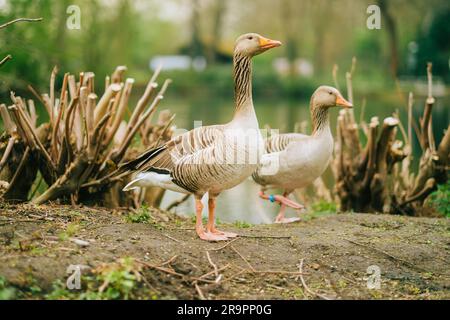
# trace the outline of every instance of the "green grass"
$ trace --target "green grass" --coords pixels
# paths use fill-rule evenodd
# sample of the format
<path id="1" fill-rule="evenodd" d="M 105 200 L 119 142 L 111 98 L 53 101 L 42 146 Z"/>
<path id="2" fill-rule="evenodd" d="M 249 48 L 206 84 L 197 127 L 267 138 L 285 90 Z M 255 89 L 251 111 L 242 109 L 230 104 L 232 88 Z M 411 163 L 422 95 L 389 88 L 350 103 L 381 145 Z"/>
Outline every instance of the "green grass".
<path id="1" fill-rule="evenodd" d="M 79 231 L 80 227 L 80 225 L 79 224 L 75 222 L 72 222 L 67 225 L 66 230 L 58 234 L 59 239 L 62 241 L 64 241 L 71 237 L 72 237 Z"/>
<path id="2" fill-rule="evenodd" d="M 236 221 L 232 224 L 236 227 L 241 229 L 248 228 L 252 227 L 253 225 L 247 222 L 243 221 Z"/>
<path id="3" fill-rule="evenodd" d="M 321 201 L 316 202 L 310 206 L 313 212 L 318 213 L 336 213 L 337 211 L 337 207 L 336 203 L 324 201 L 323 200 Z"/>
<path id="4" fill-rule="evenodd" d="M 16 298 L 17 292 L 15 288 L 9 285 L 7 281 L 4 277 L 0 276 L 0 300 L 11 300 Z"/>
<path id="5" fill-rule="evenodd" d="M 37 284 L 37 280 L 30 275 L 26 276 L 25 285 L 21 288 L 17 288 L 8 282 L 4 277 L 0 276 L 0 300 L 26 299 L 34 298 L 42 294 L 42 290 Z"/>
<path id="6" fill-rule="evenodd" d="M 438 189 L 430 195 L 429 200 L 428 200 L 430 205 L 432 206 L 440 213 L 444 216 L 448 218 L 450 217 L 450 180 L 445 183 L 446 184 L 438 185 Z"/>
<path id="7" fill-rule="evenodd" d="M 150 224 L 154 227 L 160 230 L 164 230 L 164 225 L 154 218 L 151 213 L 151 209 L 146 206 L 143 206 L 137 210 L 133 213 L 129 213 L 125 218 L 126 222 L 131 223 L 139 223 Z"/>
<path id="8" fill-rule="evenodd" d="M 142 283 L 143 279 L 141 274 L 142 270 L 142 265 L 133 258 L 129 257 L 118 259 L 116 262 L 104 264 L 94 269 L 92 274 L 82 276 L 81 281 L 82 289 L 78 290 L 68 290 L 65 284 L 60 280 L 56 280 L 52 285 L 52 290 L 44 296 L 50 300 L 64 300 L 68 299 L 89 300 L 121 300 L 136 299 L 140 297 L 148 298 L 153 300 L 158 299 L 157 295 L 147 289 L 143 290 Z"/>
<path id="9" fill-rule="evenodd" d="M 152 221 L 152 217 L 149 210 L 146 206 L 142 206 L 142 207 L 138 209 L 135 213 L 129 213 L 126 217 L 126 221 L 130 223 L 148 223 L 151 219 Z"/>
<path id="10" fill-rule="evenodd" d="M 311 205 L 310 208 L 307 213 L 303 216 L 305 220 L 309 220 L 317 218 L 323 216 L 325 216 L 338 213 L 337 212 L 337 205 L 334 203 L 321 200 L 321 201 L 316 202 Z"/>

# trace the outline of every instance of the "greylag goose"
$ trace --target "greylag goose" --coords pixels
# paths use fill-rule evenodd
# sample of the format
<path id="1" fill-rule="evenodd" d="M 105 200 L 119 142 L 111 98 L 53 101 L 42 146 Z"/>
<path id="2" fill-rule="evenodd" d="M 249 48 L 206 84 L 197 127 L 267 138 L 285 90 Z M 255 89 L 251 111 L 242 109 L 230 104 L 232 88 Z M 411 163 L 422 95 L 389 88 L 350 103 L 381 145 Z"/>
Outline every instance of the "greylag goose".
<path id="1" fill-rule="evenodd" d="M 209 241 L 217 241 L 226 240 L 237 235 L 233 233 L 216 230 L 214 218 L 216 202 L 216 197 L 224 190 L 232 188 L 248 178 L 257 167 L 260 158 L 264 151 L 264 142 L 260 132 L 252 100 L 252 58 L 257 55 L 269 49 L 280 46 L 281 42 L 263 37 L 254 33 L 249 33 L 241 36 L 236 40 L 233 58 L 235 93 L 235 110 L 233 118 L 229 123 L 196 128 L 190 131 L 178 136 L 161 146 L 145 152 L 136 159 L 120 166 L 124 169 L 138 172 L 134 180 L 125 187 L 125 191 L 140 187 L 156 186 L 178 192 L 191 194 L 195 195 L 196 211 L 196 232 L 201 239 Z M 206 229 L 202 225 L 202 214 L 203 206 L 201 200 L 203 196 L 207 191 L 209 195 L 208 204 L 209 213 Z"/>
<path id="2" fill-rule="evenodd" d="M 350 109 L 353 105 L 344 98 L 337 89 L 327 86 L 320 86 L 313 94 L 310 101 L 310 110 L 313 130 L 311 136 L 295 133 L 291 133 L 276 135 L 267 139 L 265 144 L 266 152 L 261 159 L 260 165 L 252 176 L 255 182 L 262 186 L 259 196 L 263 199 L 280 203 L 280 210 L 275 220 L 276 223 L 287 223 L 299 220 L 299 218 L 285 218 L 286 205 L 298 210 L 304 207 L 300 204 L 288 199 L 289 194 L 295 189 L 305 187 L 321 176 L 327 167 L 332 155 L 334 142 L 329 123 L 329 108 L 339 106 Z M 284 190 L 283 195 L 265 195 L 266 188 L 279 188 Z"/>

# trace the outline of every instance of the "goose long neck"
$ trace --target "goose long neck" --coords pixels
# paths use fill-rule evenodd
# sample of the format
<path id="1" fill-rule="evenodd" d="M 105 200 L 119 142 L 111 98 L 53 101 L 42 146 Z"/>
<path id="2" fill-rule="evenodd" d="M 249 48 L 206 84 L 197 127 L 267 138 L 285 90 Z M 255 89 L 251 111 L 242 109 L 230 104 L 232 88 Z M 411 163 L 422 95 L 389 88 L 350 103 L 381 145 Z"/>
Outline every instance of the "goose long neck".
<path id="1" fill-rule="evenodd" d="M 234 76 L 235 105 L 235 113 L 242 111 L 249 108 L 253 109 L 252 92 L 252 62 L 250 57 L 235 52 L 233 59 L 234 69 L 233 77 Z"/>
<path id="2" fill-rule="evenodd" d="M 310 105 L 312 124 L 312 129 L 313 127 L 312 135 L 318 135 L 325 132 L 330 132 L 329 115 L 328 109 L 329 108 L 315 105 L 312 99 L 311 102 L 311 107 Z"/>

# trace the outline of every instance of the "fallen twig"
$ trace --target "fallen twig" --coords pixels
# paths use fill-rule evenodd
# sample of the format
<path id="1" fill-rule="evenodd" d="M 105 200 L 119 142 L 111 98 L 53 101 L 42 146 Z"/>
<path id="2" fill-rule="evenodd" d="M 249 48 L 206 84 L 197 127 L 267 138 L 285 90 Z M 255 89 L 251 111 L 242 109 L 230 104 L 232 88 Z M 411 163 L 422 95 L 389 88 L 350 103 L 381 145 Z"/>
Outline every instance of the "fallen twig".
<path id="1" fill-rule="evenodd" d="M 138 260 L 136 261 L 147 267 L 158 270 L 159 271 L 167 273 L 178 277 L 182 278 L 186 277 L 182 274 L 178 273 L 177 272 L 167 268 L 152 264 L 141 260 Z"/>
<path id="2" fill-rule="evenodd" d="M 178 256 L 176 255 L 174 256 L 168 260 L 164 262 L 159 265 L 160 267 L 166 265 L 170 265 Z"/>
<path id="3" fill-rule="evenodd" d="M 299 266 L 298 264 L 300 274 L 299 275 L 302 285 L 306 291 L 312 295 L 316 296 L 325 300 L 333 300 L 333 298 L 331 298 L 313 291 L 307 286 L 305 281 L 303 277 L 303 263 L 304 259 L 301 259 L 300 262 Z"/>
<path id="4" fill-rule="evenodd" d="M 235 241 L 236 241 L 240 238 L 236 238 L 232 240 L 227 242 L 226 244 L 221 246 L 217 248 L 208 249 L 208 251 L 217 251 L 221 250 L 225 248 Z"/>
<path id="5" fill-rule="evenodd" d="M 196 280 L 205 280 L 203 279 L 213 274 L 215 274 L 215 270 L 214 270 L 212 271 L 211 271 L 207 273 L 200 276 L 201 277 L 193 278 Z M 229 265 L 231 264 L 228 264 L 222 267 L 217 269 L 218 274 L 220 272 L 221 272 L 231 266 Z M 216 281 L 211 281 L 214 282 Z"/>
<path id="6" fill-rule="evenodd" d="M 194 283 L 195 288 L 197 292 L 198 293 L 201 300 L 206 300 L 206 298 L 200 288 L 197 283 Z"/>
<path id="7" fill-rule="evenodd" d="M 251 272 L 256 272 L 256 270 L 254 268 L 246 258 L 233 246 L 231 244 L 230 248 L 237 253 L 242 260 L 246 262 L 246 263 L 250 268 L 253 271 Z"/>
<path id="8" fill-rule="evenodd" d="M 216 279 L 219 275 L 217 265 L 213 263 L 213 262 L 210 256 L 209 251 L 206 250 L 206 254 L 208 261 L 213 268 L 214 269 L 214 273 L 216 277 Z"/>
<path id="9" fill-rule="evenodd" d="M 162 235 L 178 243 L 183 243 L 183 242 L 167 234 L 164 234 Z"/>

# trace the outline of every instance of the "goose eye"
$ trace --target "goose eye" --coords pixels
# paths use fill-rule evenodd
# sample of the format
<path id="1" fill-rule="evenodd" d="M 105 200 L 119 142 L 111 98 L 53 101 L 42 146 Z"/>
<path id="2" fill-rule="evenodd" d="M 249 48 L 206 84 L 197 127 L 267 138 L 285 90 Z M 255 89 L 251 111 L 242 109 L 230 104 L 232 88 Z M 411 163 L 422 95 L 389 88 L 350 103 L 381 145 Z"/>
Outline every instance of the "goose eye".
<path id="1" fill-rule="evenodd" d="M 332 93 L 333 92 L 329 91 L 329 95 L 332 95 Z"/>
<path id="2" fill-rule="evenodd" d="M 249 36 L 248 39 L 251 40 L 254 38 L 251 36 Z"/>

